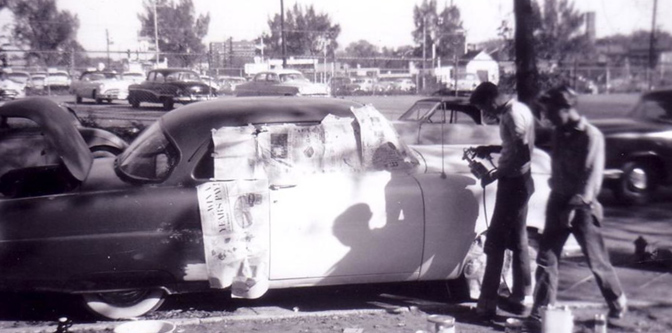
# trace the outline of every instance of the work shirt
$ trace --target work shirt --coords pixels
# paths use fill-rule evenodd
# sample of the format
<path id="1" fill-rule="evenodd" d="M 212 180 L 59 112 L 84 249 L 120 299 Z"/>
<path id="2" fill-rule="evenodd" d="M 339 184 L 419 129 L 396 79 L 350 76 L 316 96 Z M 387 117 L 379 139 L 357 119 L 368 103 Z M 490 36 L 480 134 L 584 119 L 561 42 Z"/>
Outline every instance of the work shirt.
<path id="1" fill-rule="evenodd" d="M 498 171 L 499 177 L 513 177 L 520 176 L 530 171 L 531 167 L 531 157 L 534 146 L 534 116 L 528 107 L 524 104 L 514 99 L 512 99 L 503 106 L 504 110 L 500 115 L 500 136 L 502 140 L 502 148 L 500 157 L 498 161 Z M 523 146 L 519 145 L 521 141 Z"/>
<path id="2" fill-rule="evenodd" d="M 552 191 L 565 196 L 581 195 L 586 203 L 593 203 L 601 188 L 605 161 L 605 143 L 603 134 L 586 120 L 583 116 L 578 123 L 556 128 L 553 135 L 552 168 L 550 183 Z"/>

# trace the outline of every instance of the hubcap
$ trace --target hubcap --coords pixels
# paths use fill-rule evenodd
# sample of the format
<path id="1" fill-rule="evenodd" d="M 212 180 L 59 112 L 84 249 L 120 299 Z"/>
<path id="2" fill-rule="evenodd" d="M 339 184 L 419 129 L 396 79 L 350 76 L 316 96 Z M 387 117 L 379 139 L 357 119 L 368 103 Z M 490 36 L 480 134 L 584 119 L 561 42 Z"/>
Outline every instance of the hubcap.
<path id="1" fill-rule="evenodd" d="M 628 179 L 630 186 L 634 189 L 641 191 L 647 190 L 648 181 L 646 172 L 640 168 L 635 168 L 630 173 Z"/>
<path id="2" fill-rule="evenodd" d="M 106 303 L 121 306 L 126 306 L 133 305 L 144 299 L 149 292 L 146 290 L 132 290 L 130 291 L 118 292 L 100 293 L 99 295 Z"/>

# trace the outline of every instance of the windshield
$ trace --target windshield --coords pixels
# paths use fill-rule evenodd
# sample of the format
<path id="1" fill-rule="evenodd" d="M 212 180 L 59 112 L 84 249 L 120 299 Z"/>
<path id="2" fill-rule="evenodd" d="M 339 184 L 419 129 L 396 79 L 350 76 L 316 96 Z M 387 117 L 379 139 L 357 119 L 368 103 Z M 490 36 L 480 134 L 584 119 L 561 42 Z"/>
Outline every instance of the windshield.
<path id="1" fill-rule="evenodd" d="M 68 78 L 68 75 L 64 73 L 53 73 L 48 75 L 50 76 L 48 77 L 61 78 Z"/>
<path id="2" fill-rule="evenodd" d="M 166 79 L 166 81 L 187 81 L 200 82 L 201 80 L 198 74 L 197 74 L 193 72 L 186 71 L 183 71 L 179 72 L 175 72 L 167 74 Z"/>
<path id="3" fill-rule="evenodd" d="M 439 102 L 433 101 L 419 101 L 414 104 L 410 109 L 400 116 L 399 120 L 416 121 L 421 119 L 429 112 L 439 104 Z"/>
<path id="4" fill-rule="evenodd" d="M 632 117 L 637 119 L 654 120 L 658 121 L 662 120 L 670 122 L 672 121 L 672 102 L 663 100 L 651 99 L 642 99 L 634 108 L 631 113 Z"/>
<path id="5" fill-rule="evenodd" d="M 133 181 L 148 182 L 159 182 L 165 180 L 170 174 L 179 160 L 178 151 L 162 130 L 159 120 L 149 127 L 118 157 L 117 164 L 117 171 L 126 178 Z"/>
<path id="6" fill-rule="evenodd" d="M 144 75 L 140 73 L 124 73 L 123 76 L 123 78 L 139 78 L 143 79 L 144 77 Z"/>
<path id="7" fill-rule="evenodd" d="M 302 80 L 307 81 L 307 79 L 300 73 L 290 73 L 286 74 L 281 74 L 279 75 L 280 81 L 284 82 L 291 81 Z"/>

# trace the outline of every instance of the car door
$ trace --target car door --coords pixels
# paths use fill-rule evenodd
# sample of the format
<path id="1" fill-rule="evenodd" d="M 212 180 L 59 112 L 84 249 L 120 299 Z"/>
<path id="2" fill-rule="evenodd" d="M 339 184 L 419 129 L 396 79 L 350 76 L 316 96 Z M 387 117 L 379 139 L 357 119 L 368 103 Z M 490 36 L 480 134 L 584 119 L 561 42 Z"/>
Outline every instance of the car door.
<path id="1" fill-rule="evenodd" d="M 298 143 L 291 140 L 273 140 L 278 146 L 286 145 L 290 150 L 301 152 L 300 157 L 307 152 L 324 151 L 321 162 L 316 164 L 322 169 L 288 179 L 270 177 L 271 226 L 270 256 L 270 276 L 272 280 L 287 279 L 312 279 L 313 283 L 342 283 L 345 279 L 350 282 L 407 280 L 417 277 L 422 257 L 424 222 L 422 197 L 419 185 L 409 174 L 403 172 L 380 170 L 361 162 L 361 147 L 357 147 L 353 130 L 343 132 L 336 128 L 324 128 L 325 146 L 331 138 L 352 142 L 352 145 L 339 144 L 337 150 L 305 148 L 310 135 L 306 133 L 292 136 L 302 138 Z M 300 166 L 303 162 L 292 159 L 291 154 L 271 156 L 278 164 Z"/>

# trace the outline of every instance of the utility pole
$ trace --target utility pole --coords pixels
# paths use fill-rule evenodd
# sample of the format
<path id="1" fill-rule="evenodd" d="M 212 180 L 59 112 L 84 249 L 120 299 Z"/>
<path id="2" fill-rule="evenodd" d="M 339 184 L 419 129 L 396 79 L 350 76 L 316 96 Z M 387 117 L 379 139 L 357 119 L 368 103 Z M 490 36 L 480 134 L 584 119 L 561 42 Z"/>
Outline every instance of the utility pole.
<path id="1" fill-rule="evenodd" d="M 283 68 L 286 68 L 286 45 L 285 41 L 284 22 L 284 1 L 280 0 L 281 8 L 280 22 L 281 24 L 281 41 L 282 47 L 281 45 L 282 55 L 282 62 Z"/>
<path id="2" fill-rule="evenodd" d="M 106 45 L 107 61 L 107 65 L 108 71 L 110 68 L 110 52 L 109 48 L 110 44 L 109 33 L 108 29 L 105 30 L 106 36 Z"/>
<path id="3" fill-rule="evenodd" d="M 159 0 L 155 0 L 151 3 L 153 3 L 154 26 L 155 48 L 156 56 L 155 54 L 156 59 L 156 63 L 158 66 L 159 62 L 159 53 L 158 30 L 158 18 L 157 14 L 156 3 Z"/>
<path id="4" fill-rule="evenodd" d="M 422 55 L 423 59 L 422 68 L 422 89 L 426 89 L 426 42 L 427 44 L 426 31 L 427 21 L 426 17 L 427 13 L 423 13 L 423 50 Z"/>
<path id="5" fill-rule="evenodd" d="M 654 0 L 652 19 L 649 48 L 649 60 L 647 72 L 648 90 L 651 90 L 652 86 L 653 77 L 653 73 L 655 68 L 655 34 L 656 26 L 657 6 L 658 0 Z"/>

